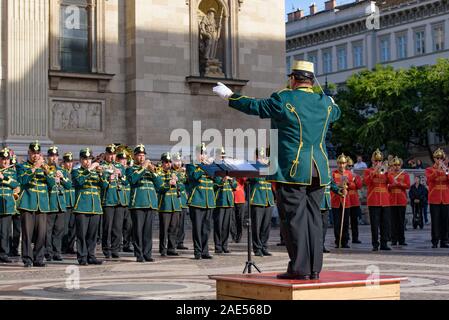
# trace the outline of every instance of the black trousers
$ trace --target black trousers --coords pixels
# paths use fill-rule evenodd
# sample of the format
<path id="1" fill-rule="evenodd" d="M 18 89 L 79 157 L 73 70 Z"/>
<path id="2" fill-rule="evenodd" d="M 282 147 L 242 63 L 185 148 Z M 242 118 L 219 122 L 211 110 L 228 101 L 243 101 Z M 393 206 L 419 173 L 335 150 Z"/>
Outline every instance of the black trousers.
<path id="1" fill-rule="evenodd" d="M 390 207 L 370 206 L 369 211 L 371 230 L 372 240 L 372 244 L 374 248 L 379 248 L 379 228 L 380 230 L 380 246 L 387 246 L 387 243 L 390 239 L 391 221 L 390 223 L 391 217 L 391 212 Z"/>
<path id="2" fill-rule="evenodd" d="M 102 248 L 104 255 L 109 255 L 112 253 L 117 254 L 119 253 L 122 240 L 123 224 L 124 213 L 126 208 L 121 206 L 114 207 L 103 207 L 103 223 L 102 244 Z"/>
<path id="3" fill-rule="evenodd" d="M 60 256 L 62 247 L 62 240 L 64 232 L 65 212 L 61 212 L 57 213 L 51 213 L 47 214 L 47 223 L 46 246 L 46 254 L 52 256 L 50 257 L 56 256 Z"/>
<path id="4" fill-rule="evenodd" d="M 203 255 L 208 255 L 209 253 L 208 243 L 209 235 L 211 228 L 211 217 L 213 209 L 207 209 L 194 207 L 190 207 L 190 216 L 192 224 L 192 234 L 194 246 L 194 256 Z"/>
<path id="5" fill-rule="evenodd" d="M 321 202 L 324 195 L 324 188 L 320 186 L 319 178 L 312 178 L 312 185 L 308 186 L 282 184 L 278 184 L 277 198 L 279 213 L 281 220 L 284 225 L 281 229 L 290 260 L 287 271 L 289 273 L 301 275 L 309 275 L 313 272 L 322 272 L 323 257 L 322 218 L 320 208 Z"/>
<path id="6" fill-rule="evenodd" d="M 260 252 L 263 250 L 267 251 L 268 247 L 268 241 L 270 233 L 271 227 L 271 222 L 273 207 L 267 207 L 255 206 L 251 205 L 251 222 L 252 240 L 253 250 L 255 253 Z"/>
<path id="7" fill-rule="evenodd" d="M 25 211 L 21 211 L 21 215 L 22 219 L 21 223 L 22 229 L 22 259 L 24 263 L 29 262 L 34 262 L 43 263 L 45 251 L 46 229 L 46 223 L 47 213 Z M 31 246 L 34 241 L 34 248 Z"/>
<path id="8" fill-rule="evenodd" d="M 167 254 L 167 248 L 169 252 L 175 252 L 177 243 L 177 236 L 179 224 L 180 212 L 159 212 L 159 252 L 162 254 Z"/>
<path id="9" fill-rule="evenodd" d="M 441 244 L 446 244 L 448 241 L 448 235 L 449 205 L 439 204 L 430 204 L 431 226 L 432 244 L 437 245 L 439 241 Z"/>
<path id="10" fill-rule="evenodd" d="M 131 214 L 133 229 L 134 248 L 135 256 L 138 258 L 151 258 L 152 254 L 152 229 L 153 219 L 157 212 L 157 211 L 150 209 L 132 209 Z"/>
<path id="11" fill-rule="evenodd" d="M 87 262 L 91 259 L 95 259 L 95 251 L 97 243 L 97 237 L 98 227 L 100 220 L 101 215 L 95 214 L 91 214 L 75 213 L 76 232 L 77 244 L 77 258 L 79 262 Z"/>
<path id="12" fill-rule="evenodd" d="M 7 258 L 10 252 L 10 245 L 11 227 L 12 215 L 0 215 L 0 257 L 3 258 Z"/>
<path id="13" fill-rule="evenodd" d="M 214 236 L 215 250 L 218 252 L 226 251 L 228 248 L 228 242 L 230 231 L 230 225 L 233 208 L 216 208 L 213 213 L 214 231 Z"/>
<path id="14" fill-rule="evenodd" d="M 361 210 L 360 206 L 350 207 L 350 223 L 351 227 L 352 241 L 358 241 L 359 239 L 359 227 L 358 229 L 359 223 L 359 218 L 361 215 Z"/>
<path id="15" fill-rule="evenodd" d="M 177 246 L 182 246 L 184 245 L 185 233 L 185 221 L 186 217 L 189 213 L 189 209 L 187 208 L 182 208 L 182 210 L 179 215 L 179 223 L 177 235 Z"/>
<path id="16" fill-rule="evenodd" d="M 21 232 L 21 214 L 17 214 L 12 216 L 12 234 L 10 242 L 10 252 L 11 254 L 18 255 L 19 250 L 18 252 L 20 242 Z"/>
<path id="17" fill-rule="evenodd" d="M 335 242 L 336 247 L 338 247 L 339 243 L 342 219 L 342 215 L 343 209 L 341 205 L 339 208 L 332 208 L 332 212 L 334 224 L 333 225 L 334 230 Z M 343 228 L 342 232 L 341 241 L 342 246 L 344 246 L 348 244 L 349 238 L 349 227 L 350 213 L 350 209 L 346 208 L 344 213 L 343 222 Z"/>
<path id="18" fill-rule="evenodd" d="M 133 241 L 132 238 L 132 222 L 131 213 L 129 209 L 125 207 L 123 222 L 123 248 L 130 248 Z"/>
<path id="19" fill-rule="evenodd" d="M 329 210 L 323 210 L 321 211 L 322 217 L 322 236 L 323 242 L 322 240 L 323 246 L 323 251 L 325 248 L 325 243 L 327 231 L 329 224 Z"/>
<path id="20" fill-rule="evenodd" d="M 390 207 L 391 215 L 391 239 L 393 243 L 397 243 L 401 244 L 405 243 L 405 232 L 404 228 L 405 224 L 405 219 L 406 207 L 404 206 L 392 206 Z"/>
<path id="21" fill-rule="evenodd" d="M 238 243 L 241 241 L 244 224 L 243 221 L 246 214 L 247 217 L 246 203 L 237 203 L 234 205 L 234 209 L 231 214 L 230 225 L 230 233 L 232 238 L 234 242 Z"/>
<path id="22" fill-rule="evenodd" d="M 63 252 L 74 251 L 76 238 L 76 229 L 75 216 L 73 212 L 73 208 L 67 208 L 67 210 L 64 214 L 64 233 L 62 241 L 62 250 Z"/>

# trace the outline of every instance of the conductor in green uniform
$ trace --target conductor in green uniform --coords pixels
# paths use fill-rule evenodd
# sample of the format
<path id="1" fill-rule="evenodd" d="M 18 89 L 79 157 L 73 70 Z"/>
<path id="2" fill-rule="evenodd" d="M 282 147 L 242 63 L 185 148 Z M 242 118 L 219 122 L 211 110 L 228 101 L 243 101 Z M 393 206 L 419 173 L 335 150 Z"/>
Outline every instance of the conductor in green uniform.
<path id="1" fill-rule="evenodd" d="M 314 68 L 313 63 L 305 61 L 295 61 L 293 69 L 289 76 L 291 89 L 285 89 L 272 94 L 269 99 L 256 99 L 234 93 L 228 88 L 220 83 L 212 90 L 224 99 L 229 101 L 229 106 L 246 114 L 258 116 L 264 119 L 271 119 L 272 125 L 278 129 L 278 150 L 281 150 L 274 161 L 279 169 L 269 177 L 268 181 L 277 182 L 277 197 L 279 213 L 283 218 L 283 233 L 290 260 L 286 273 L 277 275 L 281 279 L 318 279 L 323 264 L 322 237 L 322 221 L 320 206 L 324 193 L 324 189 L 331 181 L 325 142 L 325 138 L 330 124 L 339 119 L 340 115 L 340 110 L 330 97 L 323 94 L 318 94 L 313 92 L 314 78 Z"/>

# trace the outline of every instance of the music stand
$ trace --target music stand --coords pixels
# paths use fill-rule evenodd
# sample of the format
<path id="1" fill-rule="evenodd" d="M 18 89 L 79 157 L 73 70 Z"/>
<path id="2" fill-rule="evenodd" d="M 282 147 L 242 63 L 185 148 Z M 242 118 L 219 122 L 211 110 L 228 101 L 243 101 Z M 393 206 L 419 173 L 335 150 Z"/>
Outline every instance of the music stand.
<path id="1" fill-rule="evenodd" d="M 252 178 L 265 177 L 260 172 L 260 168 L 266 168 L 267 166 L 261 163 L 253 164 L 246 162 L 237 161 L 230 159 L 225 159 L 218 163 L 214 163 L 210 165 L 200 164 L 199 166 L 211 177 L 223 177 L 227 176 L 235 178 Z M 248 261 L 247 259 L 243 273 L 244 275 L 247 271 L 250 275 L 252 272 L 251 267 L 253 267 L 260 273 L 262 272 L 252 260 L 252 242 L 251 219 L 250 190 L 250 186 L 248 182 L 246 188 L 248 204 L 247 238 Z"/>

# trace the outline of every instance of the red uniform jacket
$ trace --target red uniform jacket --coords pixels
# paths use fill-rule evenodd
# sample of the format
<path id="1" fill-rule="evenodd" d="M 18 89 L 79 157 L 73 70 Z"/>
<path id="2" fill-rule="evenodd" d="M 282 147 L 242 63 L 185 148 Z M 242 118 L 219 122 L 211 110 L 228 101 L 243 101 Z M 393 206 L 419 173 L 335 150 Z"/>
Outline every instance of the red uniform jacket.
<path id="1" fill-rule="evenodd" d="M 392 184 L 394 181 L 394 177 L 387 172 L 384 174 L 377 173 L 374 168 L 370 168 L 364 171 L 364 181 L 368 188 L 367 193 L 367 206 L 375 206 L 386 207 L 390 206 L 390 199 L 388 189 L 388 184 Z"/>
<path id="2" fill-rule="evenodd" d="M 331 204 L 332 208 L 338 208 L 343 205 L 343 200 L 344 198 L 339 195 L 332 193 L 331 194 Z M 356 185 L 353 180 L 353 176 L 351 171 L 347 170 L 345 170 L 343 174 L 343 175 L 347 177 L 348 185 L 348 191 L 356 189 Z M 342 174 L 337 170 L 332 171 L 332 178 L 335 183 L 339 186 L 341 185 L 342 179 Z M 346 209 L 351 207 L 350 197 L 346 195 L 345 205 Z"/>
<path id="3" fill-rule="evenodd" d="M 396 179 L 397 183 L 389 184 L 390 200 L 390 206 L 407 206 L 407 195 L 406 190 L 410 188 L 410 176 L 405 171 Z M 391 173 L 393 178 L 399 174 L 399 172 L 395 173 Z"/>
<path id="4" fill-rule="evenodd" d="M 425 173 L 427 178 L 427 182 L 429 190 L 428 199 L 429 204 L 445 204 L 445 205 L 449 204 L 449 175 L 447 175 L 443 172 L 434 168 L 435 167 L 426 168 Z"/>
<path id="5" fill-rule="evenodd" d="M 360 199 L 359 195 L 358 190 L 361 190 L 363 186 L 363 182 L 361 177 L 359 175 L 353 174 L 354 180 L 354 181 L 356 188 L 352 190 L 348 190 L 348 196 L 350 199 L 351 208 L 352 207 L 359 207 L 360 205 Z"/>
<path id="6" fill-rule="evenodd" d="M 236 204 L 245 203 L 245 184 L 246 178 L 238 178 L 237 181 L 237 187 L 235 191 L 234 192 L 234 203 Z"/>

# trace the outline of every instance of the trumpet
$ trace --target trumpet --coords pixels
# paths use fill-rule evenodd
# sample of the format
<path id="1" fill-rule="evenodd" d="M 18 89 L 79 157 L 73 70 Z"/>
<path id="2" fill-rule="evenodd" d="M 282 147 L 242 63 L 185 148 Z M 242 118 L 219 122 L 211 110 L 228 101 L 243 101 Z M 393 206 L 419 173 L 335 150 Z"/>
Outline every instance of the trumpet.
<path id="1" fill-rule="evenodd" d="M 443 161 L 442 160 L 439 164 L 440 171 L 441 169 L 444 173 L 445 172 L 446 175 L 449 175 L 449 168 L 445 165 Z"/>
<path id="2" fill-rule="evenodd" d="M 14 200 L 17 201 L 19 199 L 21 190 L 20 187 L 18 187 L 14 189 L 13 194 Z"/>
<path id="3" fill-rule="evenodd" d="M 380 174 L 384 174 L 389 171 L 389 166 L 388 161 L 384 161 L 380 167 L 379 166 L 378 170 Z"/>
<path id="4" fill-rule="evenodd" d="M 178 178 L 177 174 L 173 172 L 171 176 L 171 180 L 175 182 L 176 183 L 178 182 Z M 179 198 L 181 195 L 179 186 L 177 186 L 177 197 Z"/>
<path id="5" fill-rule="evenodd" d="M 13 167 L 14 167 L 14 165 L 10 165 L 4 168 L 1 168 L 0 170 L 0 174 L 1 173 Z"/>

